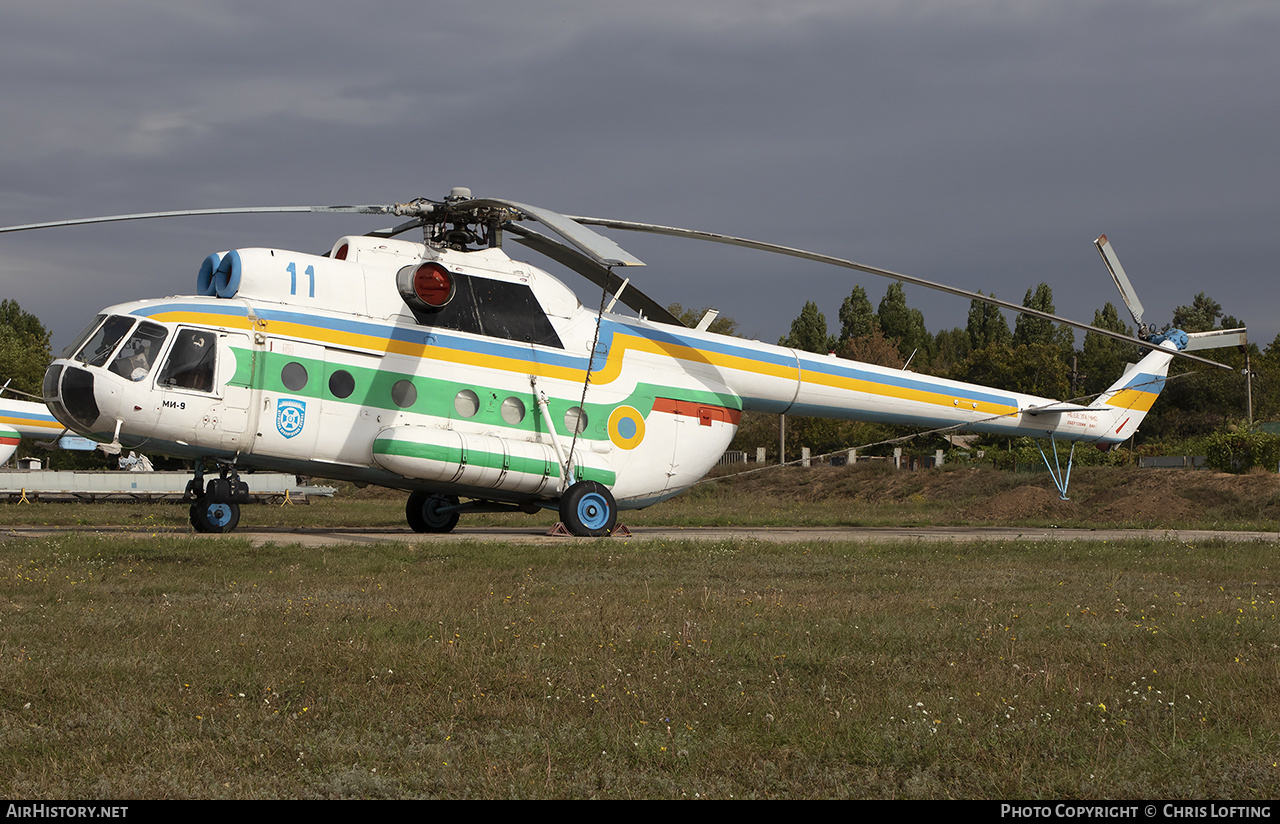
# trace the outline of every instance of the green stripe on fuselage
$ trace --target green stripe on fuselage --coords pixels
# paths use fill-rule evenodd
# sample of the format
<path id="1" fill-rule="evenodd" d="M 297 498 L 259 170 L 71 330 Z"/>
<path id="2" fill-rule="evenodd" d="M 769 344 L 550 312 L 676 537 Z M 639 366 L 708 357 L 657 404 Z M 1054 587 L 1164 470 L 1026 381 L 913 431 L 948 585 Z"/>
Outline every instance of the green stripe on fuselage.
<path id="1" fill-rule="evenodd" d="M 495 389 L 404 372 L 396 372 L 338 363 L 332 363 L 273 352 L 257 352 L 257 388 L 278 394 L 319 399 L 326 405 L 341 404 L 391 411 L 397 410 L 452 420 L 466 421 L 487 427 L 535 434 L 545 432 L 545 425 L 537 409 L 532 390 L 525 392 Z M 607 440 L 607 418 L 618 405 L 634 406 L 646 420 L 651 414 L 656 397 L 723 407 L 741 411 L 741 399 L 731 394 L 642 383 L 623 401 L 614 404 L 586 403 L 588 428 L 577 436 L 590 440 Z M 236 348 L 236 372 L 228 382 L 232 386 L 251 387 L 254 372 L 252 351 Z M 566 411 L 578 405 L 578 399 L 549 398 L 549 413 L 558 434 L 567 438 L 574 435 L 564 423 Z M 285 386 L 280 378 L 283 367 L 290 362 L 303 365 L 309 375 L 306 385 L 296 391 Z M 356 389 L 347 398 L 338 398 L 328 390 L 331 376 L 340 370 L 352 375 Z M 470 419 L 460 415 L 454 408 L 455 397 L 465 389 L 477 393 L 480 408 Z M 414 404 L 400 408 L 392 400 L 392 387 L 401 380 L 411 380 L 417 392 Z M 501 404 L 508 397 L 516 397 L 525 405 L 525 413 L 521 421 L 513 424 L 502 418 Z"/>

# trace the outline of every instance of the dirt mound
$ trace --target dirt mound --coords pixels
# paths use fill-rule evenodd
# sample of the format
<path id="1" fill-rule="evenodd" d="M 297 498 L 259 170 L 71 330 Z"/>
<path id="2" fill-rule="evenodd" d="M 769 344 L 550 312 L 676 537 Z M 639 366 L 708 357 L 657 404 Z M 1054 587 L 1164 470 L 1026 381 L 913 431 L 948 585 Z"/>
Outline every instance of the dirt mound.
<path id="1" fill-rule="evenodd" d="M 1155 525 L 1166 523 L 1184 522 L 1201 516 L 1203 512 L 1201 507 L 1181 496 L 1168 494 L 1152 494 L 1148 492 L 1136 492 L 1095 507 L 1090 515 L 1099 520 L 1119 523 L 1128 522 L 1149 523 Z"/>
<path id="2" fill-rule="evenodd" d="M 1014 521 L 1075 517 L 1079 516 L 1079 507 L 1075 502 L 1062 500 L 1056 492 L 1033 486 L 1021 486 L 1015 489 L 993 495 L 965 511 L 965 518 L 983 521 Z"/>

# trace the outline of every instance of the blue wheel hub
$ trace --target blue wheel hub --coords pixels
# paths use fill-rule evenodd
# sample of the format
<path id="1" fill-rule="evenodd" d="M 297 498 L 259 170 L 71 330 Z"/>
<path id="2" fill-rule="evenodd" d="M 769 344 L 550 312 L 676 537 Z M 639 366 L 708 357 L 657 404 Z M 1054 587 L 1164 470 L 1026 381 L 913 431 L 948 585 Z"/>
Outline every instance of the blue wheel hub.
<path id="1" fill-rule="evenodd" d="M 206 518 L 211 525 L 219 528 L 224 527 L 231 521 L 232 515 L 231 507 L 224 503 L 214 503 L 208 505 L 205 514 Z"/>
<path id="2" fill-rule="evenodd" d="M 609 521 L 609 505 L 603 496 L 597 493 L 591 493 L 586 495 L 578 502 L 577 513 L 580 522 L 589 529 L 600 529 L 606 527 Z"/>

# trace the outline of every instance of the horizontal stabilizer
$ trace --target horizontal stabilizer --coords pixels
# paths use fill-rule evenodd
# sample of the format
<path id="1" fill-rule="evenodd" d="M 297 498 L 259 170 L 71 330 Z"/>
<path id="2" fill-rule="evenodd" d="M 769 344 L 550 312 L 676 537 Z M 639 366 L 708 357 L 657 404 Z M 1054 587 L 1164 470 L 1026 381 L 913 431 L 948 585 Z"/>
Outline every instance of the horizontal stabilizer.
<path id="1" fill-rule="evenodd" d="M 1040 406 L 1032 406 L 1021 410 L 1022 414 L 1028 415 L 1051 414 L 1056 414 L 1070 412 L 1090 411 L 1090 407 L 1081 405 L 1063 402 Z"/>

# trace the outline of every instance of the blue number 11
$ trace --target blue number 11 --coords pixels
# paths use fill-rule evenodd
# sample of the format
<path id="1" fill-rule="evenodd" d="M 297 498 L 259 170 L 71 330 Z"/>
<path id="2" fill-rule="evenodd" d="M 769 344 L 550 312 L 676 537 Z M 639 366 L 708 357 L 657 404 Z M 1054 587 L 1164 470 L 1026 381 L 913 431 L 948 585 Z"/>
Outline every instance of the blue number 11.
<path id="1" fill-rule="evenodd" d="M 292 262 L 286 267 L 291 276 L 290 285 L 290 295 L 297 295 L 297 273 L 296 264 Z M 304 275 L 309 278 L 309 292 L 308 296 L 314 298 L 315 294 L 315 274 L 313 265 L 308 265 L 304 271 Z"/>

